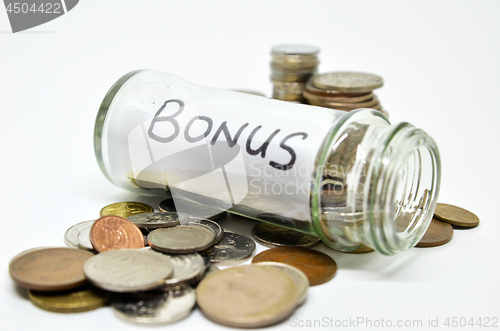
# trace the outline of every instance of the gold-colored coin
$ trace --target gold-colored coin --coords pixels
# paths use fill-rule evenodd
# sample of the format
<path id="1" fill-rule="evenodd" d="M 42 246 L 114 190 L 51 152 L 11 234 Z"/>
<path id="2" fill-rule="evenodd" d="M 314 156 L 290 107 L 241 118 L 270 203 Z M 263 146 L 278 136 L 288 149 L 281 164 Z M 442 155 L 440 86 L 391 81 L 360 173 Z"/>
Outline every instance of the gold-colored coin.
<path id="1" fill-rule="evenodd" d="M 347 252 L 343 252 L 341 253 L 356 254 L 364 254 L 374 252 L 374 249 L 371 248 L 363 244 L 361 244 L 361 246 L 356 249 L 352 251 Z"/>
<path id="2" fill-rule="evenodd" d="M 435 211 L 434 217 L 440 220 L 455 226 L 466 227 L 470 228 L 479 225 L 479 219 L 476 215 L 469 211 L 459 207 L 447 204 L 438 203 Z"/>
<path id="3" fill-rule="evenodd" d="M 56 292 L 45 292 L 30 290 L 28 292 L 29 298 L 34 305 L 40 308 L 48 311 L 64 313 L 72 313 L 90 311 L 106 305 L 110 298 L 109 292 L 103 291 L 90 286 L 85 286 L 72 291 Z"/>
<path id="4" fill-rule="evenodd" d="M 254 264 L 230 268 L 215 272 L 201 281 L 197 289 L 197 299 L 198 305 L 204 314 L 213 321 L 225 325 L 236 327 L 251 328 L 264 327 L 277 323 L 290 315 L 298 305 L 301 295 L 297 283 L 287 273 L 275 267 Z"/>
<path id="5" fill-rule="evenodd" d="M 125 218 L 136 214 L 153 212 L 154 211 L 152 207 L 146 204 L 137 202 L 117 202 L 119 203 L 114 203 L 106 206 L 101 209 L 100 214 L 101 217 L 111 215 L 119 216 Z"/>

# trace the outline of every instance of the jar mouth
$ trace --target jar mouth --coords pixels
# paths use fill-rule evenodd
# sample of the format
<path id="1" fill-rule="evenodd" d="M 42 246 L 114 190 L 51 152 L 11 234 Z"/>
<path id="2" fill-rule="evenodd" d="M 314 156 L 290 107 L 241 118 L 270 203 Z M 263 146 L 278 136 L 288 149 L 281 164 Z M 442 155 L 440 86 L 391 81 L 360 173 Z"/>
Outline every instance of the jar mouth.
<path id="1" fill-rule="evenodd" d="M 440 162 L 438 150 L 434 141 L 424 131 L 415 128 L 407 123 L 401 123 L 391 129 L 386 136 L 386 141 L 380 146 L 384 146 L 371 170 L 370 187 L 365 193 L 365 200 L 368 204 L 366 209 L 368 213 L 367 217 L 369 221 L 364 224 L 369 234 L 365 239 L 368 245 L 385 255 L 393 255 L 415 246 L 425 233 L 432 219 L 436 204 L 439 190 Z"/>

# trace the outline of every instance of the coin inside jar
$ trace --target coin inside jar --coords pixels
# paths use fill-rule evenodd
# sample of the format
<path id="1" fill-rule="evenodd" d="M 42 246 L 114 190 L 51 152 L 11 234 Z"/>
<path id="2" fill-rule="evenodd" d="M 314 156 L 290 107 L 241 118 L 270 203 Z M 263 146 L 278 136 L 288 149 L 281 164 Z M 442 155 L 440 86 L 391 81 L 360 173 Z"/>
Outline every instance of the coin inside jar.
<path id="1" fill-rule="evenodd" d="M 312 247 L 316 245 L 321 241 L 320 238 L 272 224 L 262 222 L 255 225 L 252 229 L 252 237 L 258 242 L 264 246 L 268 247 L 287 246 Z"/>
<path id="2" fill-rule="evenodd" d="M 33 250 L 29 253 L 19 254 L 17 258 L 10 263 L 9 270 L 11 277 L 19 286 L 34 290 L 45 291 L 60 291 L 75 288 L 86 283 L 86 278 L 83 271 L 83 267 L 87 260 L 95 255 L 87 251 L 63 247 L 56 247 L 54 248 L 49 248 Z"/>
<path id="3" fill-rule="evenodd" d="M 214 220 L 220 219 L 226 215 L 226 211 L 195 203 L 190 202 L 180 199 L 176 199 L 174 204 L 174 199 L 167 199 L 160 202 L 159 206 L 159 210 L 163 212 L 181 212 L 197 218 L 204 218 Z"/>
<path id="4" fill-rule="evenodd" d="M 293 279 L 283 271 L 275 267 L 254 265 L 244 265 L 215 272 L 201 281 L 197 288 L 197 304 L 206 316 L 217 323 L 234 327 L 254 328 L 268 326 L 280 322 L 292 313 L 297 306 L 299 299 L 297 286 Z"/>
<path id="5" fill-rule="evenodd" d="M 173 272 L 173 268 L 169 258 L 160 253 L 147 249 L 121 249 L 109 251 L 95 255 L 86 262 L 83 269 L 86 277 L 97 287 L 111 291 L 118 292 L 126 292 L 143 291 L 159 287 L 164 283 L 165 279 L 169 278 Z"/>
<path id="6" fill-rule="evenodd" d="M 149 246 L 155 250 L 167 253 L 178 254 L 192 253 L 201 251 L 213 245 L 216 239 L 216 233 L 209 227 L 199 224 L 191 224 L 187 225 L 183 225 L 167 228 L 161 228 L 153 231 L 148 235 L 147 239 Z"/>
<path id="7" fill-rule="evenodd" d="M 90 233 L 90 240 L 93 246 L 99 253 L 117 249 L 134 248 L 139 248 L 144 247 L 144 238 L 139 228 L 129 220 L 118 216 L 104 216 L 97 220 L 92 226 Z"/>

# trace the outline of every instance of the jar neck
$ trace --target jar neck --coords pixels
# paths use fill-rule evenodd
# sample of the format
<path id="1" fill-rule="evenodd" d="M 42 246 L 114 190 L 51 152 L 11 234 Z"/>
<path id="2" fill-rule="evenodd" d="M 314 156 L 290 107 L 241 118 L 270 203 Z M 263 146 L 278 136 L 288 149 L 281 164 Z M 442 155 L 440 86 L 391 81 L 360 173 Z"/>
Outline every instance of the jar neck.
<path id="1" fill-rule="evenodd" d="M 433 140 L 424 132 L 406 123 L 389 125 L 387 119 L 376 113 L 366 110 L 349 115 L 343 126 L 338 129 L 328 148 L 331 150 L 325 162 L 320 184 L 318 209 L 321 216 L 316 228 L 324 242 L 335 249 L 346 251 L 351 251 L 364 244 L 385 255 L 393 255 L 413 247 L 424 234 L 432 218 L 436 203 L 439 189 L 440 165 L 438 150 Z M 336 181 L 335 189 L 321 185 L 329 181 Z"/>
<path id="2" fill-rule="evenodd" d="M 406 123 L 386 127 L 373 134 L 367 142 L 368 147 L 373 153 L 367 175 L 367 188 L 363 193 L 363 202 L 365 214 L 365 220 L 360 236 L 364 243 L 385 255 L 392 255 L 408 249 L 414 247 L 424 234 L 433 216 L 439 190 L 440 162 L 436 144 L 425 132 Z"/>

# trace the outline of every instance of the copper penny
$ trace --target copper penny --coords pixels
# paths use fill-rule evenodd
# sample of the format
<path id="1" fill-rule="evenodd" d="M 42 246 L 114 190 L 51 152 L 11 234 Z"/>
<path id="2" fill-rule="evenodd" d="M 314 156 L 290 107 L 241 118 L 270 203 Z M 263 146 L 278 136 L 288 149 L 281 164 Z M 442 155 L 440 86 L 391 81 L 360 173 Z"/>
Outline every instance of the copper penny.
<path id="1" fill-rule="evenodd" d="M 93 246 L 99 253 L 112 250 L 131 248 L 140 248 L 145 246 L 143 234 L 135 224 L 124 218 L 117 216 L 113 216 L 105 216 L 97 220 L 93 225 L 90 232 L 90 239 Z"/>
<path id="2" fill-rule="evenodd" d="M 12 260 L 9 266 L 9 273 L 14 282 L 20 286 L 30 289 L 42 291 L 60 291 L 75 288 L 85 283 L 86 279 L 83 269 L 85 262 L 94 255 L 90 252 L 73 248 L 58 247 L 35 250 L 19 256 Z"/>
<path id="3" fill-rule="evenodd" d="M 476 215 L 471 212 L 459 207 L 447 204 L 438 203 L 434 215 L 435 218 L 452 225 L 463 227 L 476 227 L 479 223 L 479 219 Z"/>
<path id="4" fill-rule="evenodd" d="M 327 282 L 333 278 L 337 269 L 337 264 L 331 257 L 321 252 L 306 248 L 296 247 L 279 247 L 264 251 L 254 257 L 251 263 L 266 262 L 264 261 L 279 262 L 291 265 L 299 269 L 304 272 L 309 280 L 311 286 L 319 285 Z"/>
<path id="5" fill-rule="evenodd" d="M 442 222 L 434 218 L 433 218 L 426 232 L 420 241 L 415 247 L 434 247 L 446 244 L 452 239 L 453 233 L 453 228 L 450 224 Z"/>

